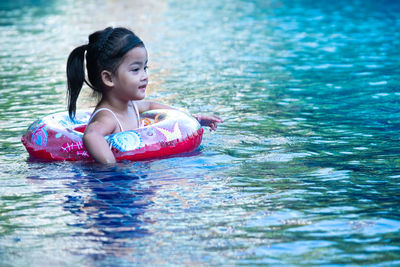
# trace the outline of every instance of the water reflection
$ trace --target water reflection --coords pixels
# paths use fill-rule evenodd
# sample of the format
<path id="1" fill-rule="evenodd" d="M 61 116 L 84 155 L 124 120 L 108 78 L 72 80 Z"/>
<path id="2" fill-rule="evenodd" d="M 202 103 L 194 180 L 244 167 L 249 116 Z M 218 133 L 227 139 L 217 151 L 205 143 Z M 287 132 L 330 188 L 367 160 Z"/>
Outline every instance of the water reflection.
<path id="1" fill-rule="evenodd" d="M 40 13 L 37 8 L 28 5 L 12 11 L 2 10 L 0 36 L 5 44 L 0 52 L 0 162 L 1 166 L 0 239 L 0 260 L 21 265 L 50 258 L 54 265 L 63 265 L 62 257 L 77 265 L 181 264 L 188 265 L 297 265 L 396 264 L 398 260 L 399 202 L 399 143 L 398 132 L 400 128 L 398 62 L 400 4 L 393 1 L 310 1 L 306 0 L 173 2 L 145 1 L 106 1 L 104 5 L 96 1 L 53 2 L 53 11 Z M 19 139 L 30 122 L 50 111 L 65 110 L 65 61 L 70 49 L 86 40 L 87 34 L 108 24 L 128 26 L 136 30 L 148 45 L 150 60 L 151 97 L 194 112 L 219 113 L 226 121 L 215 134 L 205 133 L 202 153 L 186 157 L 123 165 L 113 171 L 72 163 L 42 163 L 26 161 L 27 155 Z"/>
<path id="2" fill-rule="evenodd" d="M 147 175 L 136 174 L 125 168 L 107 168 L 99 166 L 80 166 L 79 164 L 75 170 L 77 172 L 67 185 L 73 190 L 73 194 L 65 196 L 66 200 L 63 205 L 65 210 L 72 213 L 76 218 L 74 223 L 68 225 L 77 228 L 83 233 L 79 233 L 79 238 L 88 241 L 88 243 L 84 242 L 73 252 L 84 255 L 90 255 L 97 260 L 107 257 L 130 257 L 134 254 L 136 239 L 149 234 L 146 225 L 153 222 L 145 216 L 147 206 L 152 205 L 152 198 L 156 189 L 152 186 L 144 188 L 142 183 L 138 180 L 145 179 Z M 93 245 L 97 248 L 93 251 Z"/>

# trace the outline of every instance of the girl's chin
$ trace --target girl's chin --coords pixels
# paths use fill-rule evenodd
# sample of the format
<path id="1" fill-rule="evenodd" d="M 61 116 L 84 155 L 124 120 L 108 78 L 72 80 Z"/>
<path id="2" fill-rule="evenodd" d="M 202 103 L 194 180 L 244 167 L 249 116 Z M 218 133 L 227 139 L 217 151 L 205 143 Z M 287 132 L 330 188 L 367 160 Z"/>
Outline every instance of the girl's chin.
<path id="1" fill-rule="evenodd" d="M 138 94 L 134 96 L 131 100 L 137 101 L 142 100 L 145 98 L 145 94 L 144 93 L 142 94 Z"/>

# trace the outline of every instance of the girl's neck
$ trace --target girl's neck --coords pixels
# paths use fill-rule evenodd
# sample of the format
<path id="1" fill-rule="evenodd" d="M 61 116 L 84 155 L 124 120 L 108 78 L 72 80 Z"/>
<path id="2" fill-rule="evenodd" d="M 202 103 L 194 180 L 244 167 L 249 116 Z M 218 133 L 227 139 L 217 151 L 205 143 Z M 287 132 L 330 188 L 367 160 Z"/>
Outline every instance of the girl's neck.
<path id="1" fill-rule="evenodd" d="M 127 111 L 129 107 L 129 104 L 133 101 L 124 100 L 116 98 L 108 98 L 107 96 L 103 96 L 99 103 L 98 103 L 96 108 L 99 107 L 106 107 L 110 108 L 114 111 L 118 113 L 123 113 Z"/>

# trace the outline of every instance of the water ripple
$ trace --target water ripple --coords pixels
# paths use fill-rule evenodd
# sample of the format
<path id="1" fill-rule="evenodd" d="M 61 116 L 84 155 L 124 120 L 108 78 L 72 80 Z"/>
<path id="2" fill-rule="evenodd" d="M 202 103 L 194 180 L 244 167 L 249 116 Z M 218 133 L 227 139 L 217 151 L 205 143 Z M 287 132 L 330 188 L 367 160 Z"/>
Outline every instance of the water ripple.
<path id="1" fill-rule="evenodd" d="M 400 5 L 391 1 L 334 1 L 222 1 L 182 2 L 140 1 L 140 6 L 127 1 L 68 1 L 0 2 L 0 36 L 3 44 L 0 53 L 0 247 L 0 262 L 6 265 L 49 264 L 66 266 L 195 265 L 323 265 L 392 265 L 398 263 L 399 200 L 399 131 L 400 127 L 398 54 Z M 124 162 L 112 167 L 81 163 L 46 163 L 29 160 L 19 138 L 33 120 L 51 112 L 65 110 L 65 60 L 72 48 L 86 41 L 87 33 L 112 24 L 130 26 L 145 40 L 150 56 L 150 97 L 198 113 L 213 113 L 221 115 L 225 121 L 215 133 L 206 132 L 200 150 L 190 155 L 144 162 Z M 85 97 L 78 106 L 90 105 L 91 99 Z"/>

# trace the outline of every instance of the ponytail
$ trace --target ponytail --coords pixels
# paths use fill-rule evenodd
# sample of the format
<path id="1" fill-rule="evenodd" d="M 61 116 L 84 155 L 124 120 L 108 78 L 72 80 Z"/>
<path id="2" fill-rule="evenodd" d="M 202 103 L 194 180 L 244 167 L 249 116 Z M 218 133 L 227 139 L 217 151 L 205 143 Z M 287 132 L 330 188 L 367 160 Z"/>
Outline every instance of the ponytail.
<path id="1" fill-rule="evenodd" d="M 87 49 L 87 45 L 83 45 L 74 49 L 70 54 L 68 58 L 66 71 L 67 73 L 68 91 L 67 95 L 68 101 L 68 112 L 71 119 L 75 117 L 76 111 L 76 103 L 84 82 L 85 82 L 84 58 L 85 52 Z"/>

